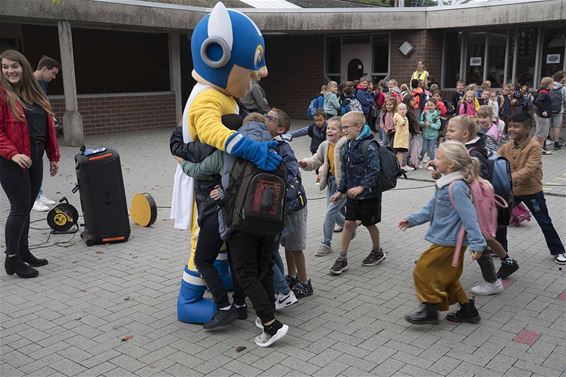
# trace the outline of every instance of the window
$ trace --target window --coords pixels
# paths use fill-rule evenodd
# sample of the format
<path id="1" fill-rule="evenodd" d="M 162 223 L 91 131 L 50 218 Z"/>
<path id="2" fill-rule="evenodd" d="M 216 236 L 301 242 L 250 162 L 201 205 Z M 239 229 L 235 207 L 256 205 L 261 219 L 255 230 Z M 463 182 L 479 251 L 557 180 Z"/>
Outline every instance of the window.
<path id="1" fill-rule="evenodd" d="M 480 85 L 483 81 L 483 75 L 485 64 L 485 45 L 486 33 L 470 33 L 468 37 L 466 69 L 466 81 L 468 84 L 473 83 Z"/>
<path id="2" fill-rule="evenodd" d="M 518 30 L 517 50 L 516 67 L 515 81 L 517 81 L 522 85 L 527 85 L 530 87 L 534 87 L 534 74 L 536 58 L 537 42 L 537 27 L 525 27 Z"/>
<path id="3" fill-rule="evenodd" d="M 326 42 L 325 65 L 325 75 L 328 79 L 333 81 L 340 82 L 340 75 L 341 67 L 340 69 L 341 55 L 341 41 L 340 37 L 327 37 L 325 41 Z"/>
<path id="4" fill-rule="evenodd" d="M 544 35 L 542 50 L 541 78 L 548 76 L 552 77 L 552 75 L 563 68 L 564 64 L 564 55 L 566 43 L 566 30 L 562 29 L 549 29 L 545 30 Z"/>
<path id="5" fill-rule="evenodd" d="M 444 61 L 443 65 L 444 71 L 444 79 L 443 88 L 456 88 L 456 82 L 460 79 L 461 49 L 463 33 L 461 32 L 449 32 L 445 34 L 444 57 Z"/>
<path id="6" fill-rule="evenodd" d="M 488 33 L 488 47 L 487 80 L 491 81 L 492 88 L 501 88 L 504 81 L 505 58 L 507 38 L 507 33 Z"/>
<path id="7" fill-rule="evenodd" d="M 386 76 L 389 71 L 389 35 L 385 34 L 379 35 L 373 35 L 373 72 L 374 76 L 381 74 Z"/>

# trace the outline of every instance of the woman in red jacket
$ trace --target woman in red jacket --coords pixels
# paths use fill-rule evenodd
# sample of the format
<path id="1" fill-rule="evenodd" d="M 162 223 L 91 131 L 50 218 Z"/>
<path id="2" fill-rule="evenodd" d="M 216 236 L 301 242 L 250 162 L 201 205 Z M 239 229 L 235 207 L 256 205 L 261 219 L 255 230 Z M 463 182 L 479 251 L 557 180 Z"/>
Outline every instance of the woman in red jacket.
<path id="1" fill-rule="evenodd" d="M 15 273 L 21 278 L 32 278 L 37 276 L 38 272 L 34 267 L 46 265 L 48 260 L 37 258 L 30 253 L 28 240 L 30 217 L 30 212 L 41 185 L 43 174 L 42 158 L 45 150 L 50 161 L 50 173 L 53 177 L 58 171 L 59 149 L 56 136 L 51 107 L 44 93 L 35 79 L 30 64 L 22 54 L 13 50 L 6 50 L 0 54 L 1 67 L 0 82 L 0 182 L 10 202 L 10 211 L 6 221 L 5 232 L 6 253 L 5 268 L 9 276 Z"/>

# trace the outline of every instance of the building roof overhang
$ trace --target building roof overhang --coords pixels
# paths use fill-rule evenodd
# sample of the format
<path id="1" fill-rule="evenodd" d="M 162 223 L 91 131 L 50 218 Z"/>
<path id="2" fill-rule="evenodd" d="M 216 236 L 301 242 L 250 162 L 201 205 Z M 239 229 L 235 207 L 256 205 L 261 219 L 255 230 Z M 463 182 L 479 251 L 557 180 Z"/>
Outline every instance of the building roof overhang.
<path id="1" fill-rule="evenodd" d="M 566 20 L 566 0 L 530 0 L 528 1 L 503 1 L 455 6 L 412 8 L 339 8 L 263 9 L 244 8 L 240 10 L 250 16 L 264 33 L 277 32 L 303 33 L 308 32 L 349 32 L 414 29 L 437 29 L 508 25 Z M 79 26 L 125 29 L 136 29 L 186 32 L 192 30 L 198 21 L 211 10 L 207 8 L 134 0 L 1 0 L 0 5 L 0 20 L 22 23 L 54 24 L 61 20 L 68 20 L 72 25 Z"/>

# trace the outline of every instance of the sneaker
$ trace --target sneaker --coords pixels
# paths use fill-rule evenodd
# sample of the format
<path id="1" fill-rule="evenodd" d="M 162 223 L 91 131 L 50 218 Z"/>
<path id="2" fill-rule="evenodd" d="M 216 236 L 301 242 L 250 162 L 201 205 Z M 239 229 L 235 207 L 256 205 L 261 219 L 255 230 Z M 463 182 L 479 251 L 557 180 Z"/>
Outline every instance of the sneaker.
<path id="1" fill-rule="evenodd" d="M 506 279 L 512 274 L 519 269 L 519 266 L 517 262 L 513 259 L 511 263 L 504 263 L 502 262 L 497 274 L 499 279 L 503 280 Z"/>
<path id="2" fill-rule="evenodd" d="M 347 264 L 347 260 L 342 258 L 337 258 L 334 264 L 330 269 L 330 274 L 333 275 L 340 275 L 340 274 L 348 269 Z"/>
<path id="3" fill-rule="evenodd" d="M 257 327 L 262 330 L 263 330 L 263 325 L 260 318 L 258 317 L 256 317 L 255 323 L 256 327 Z"/>
<path id="4" fill-rule="evenodd" d="M 486 296 L 502 292 L 504 289 L 501 279 L 497 279 L 495 283 L 491 283 L 483 281 L 478 284 L 470 289 L 470 292 L 476 295 Z"/>
<path id="5" fill-rule="evenodd" d="M 289 328 L 287 325 L 282 324 L 281 328 L 279 328 L 275 334 L 271 336 L 271 335 L 267 334 L 265 331 L 260 335 L 255 338 L 255 342 L 258 346 L 263 347 L 267 347 L 274 343 L 276 341 L 284 337 L 286 334 Z"/>
<path id="6" fill-rule="evenodd" d="M 343 226 L 336 224 L 333 230 L 334 233 L 339 233 L 343 231 Z"/>
<path id="7" fill-rule="evenodd" d="M 446 315 L 446 320 L 453 322 L 463 322 L 476 323 L 480 322 L 481 318 L 475 306 L 475 299 L 471 298 L 468 303 L 464 304 L 460 304 L 460 308 L 456 311 L 450 313 Z"/>
<path id="8" fill-rule="evenodd" d="M 49 207 L 38 200 L 36 202 L 35 200 L 33 207 L 31 208 L 35 211 L 42 212 L 49 211 Z"/>
<path id="9" fill-rule="evenodd" d="M 552 148 L 556 151 L 561 150 L 561 146 L 559 142 L 554 142 L 554 148 Z"/>
<path id="10" fill-rule="evenodd" d="M 552 151 L 546 150 L 548 149 L 543 149 L 542 151 L 542 155 L 552 155 Z"/>
<path id="11" fill-rule="evenodd" d="M 314 293 L 312 286 L 310 278 L 306 283 L 299 282 L 293 287 L 292 292 L 294 292 L 295 296 L 299 299 L 312 295 Z"/>
<path id="12" fill-rule="evenodd" d="M 229 310 L 217 310 L 215 314 L 211 320 L 203 325 L 203 328 L 209 330 L 215 329 L 219 327 L 224 326 L 234 321 L 238 318 L 238 313 L 235 307 L 232 305 Z"/>
<path id="13" fill-rule="evenodd" d="M 566 264 L 566 255 L 565 253 L 561 253 L 554 256 L 555 263 L 562 265 Z"/>
<path id="14" fill-rule="evenodd" d="M 315 256 L 321 257 L 319 256 L 325 256 L 332 252 L 332 250 L 331 246 L 324 244 L 320 244 L 318 251 L 315 254 Z"/>
<path id="15" fill-rule="evenodd" d="M 427 170 L 432 171 L 434 171 L 435 170 L 433 166 L 431 165 L 430 164 L 427 168 Z"/>
<path id="16" fill-rule="evenodd" d="M 415 169 L 415 168 L 409 165 L 407 165 L 402 168 L 402 169 L 406 171 L 414 171 Z"/>
<path id="17" fill-rule="evenodd" d="M 292 289 L 298 282 L 298 281 L 295 277 L 288 275 L 286 275 L 285 278 L 285 280 L 288 286 Z"/>
<path id="18" fill-rule="evenodd" d="M 375 266 L 382 262 L 386 257 L 381 247 L 377 250 L 372 250 L 368 256 L 362 261 L 362 266 Z"/>
<path id="19" fill-rule="evenodd" d="M 56 201 L 50 199 L 43 195 L 41 195 L 38 200 L 42 203 L 48 206 L 56 204 Z"/>
<path id="20" fill-rule="evenodd" d="M 244 304 L 244 305 L 237 307 L 236 305 L 237 317 L 238 319 L 242 320 L 246 320 L 248 317 L 247 305 Z"/>
<path id="21" fill-rule="evenodd" d="M 292 305 L 298 302 L 297 298 L 293 290 L 289 290 L 291 291 L 286 295 L 279 293 L 275 301 L 275 308 L 276 310 L 280 310 Z M 298 284 L 294 286 L 296 287 Z"/>

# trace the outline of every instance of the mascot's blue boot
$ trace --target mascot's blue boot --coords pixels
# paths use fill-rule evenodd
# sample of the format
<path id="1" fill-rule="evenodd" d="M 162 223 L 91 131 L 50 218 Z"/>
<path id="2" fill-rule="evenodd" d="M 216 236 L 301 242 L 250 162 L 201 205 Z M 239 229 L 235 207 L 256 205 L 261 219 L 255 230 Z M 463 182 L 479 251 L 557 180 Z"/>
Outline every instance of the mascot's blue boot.
<path id="1" fill-rule="evenodd" d="M 185 266 L 177 304 L 177 310 L 178 320 L 182 322 L 201 324 L 210 321 L 216 311 L 216 305 L 212 299 L 202 298 L 206 287 L 204 281 L 197 271 L 191 271 Z"/>

